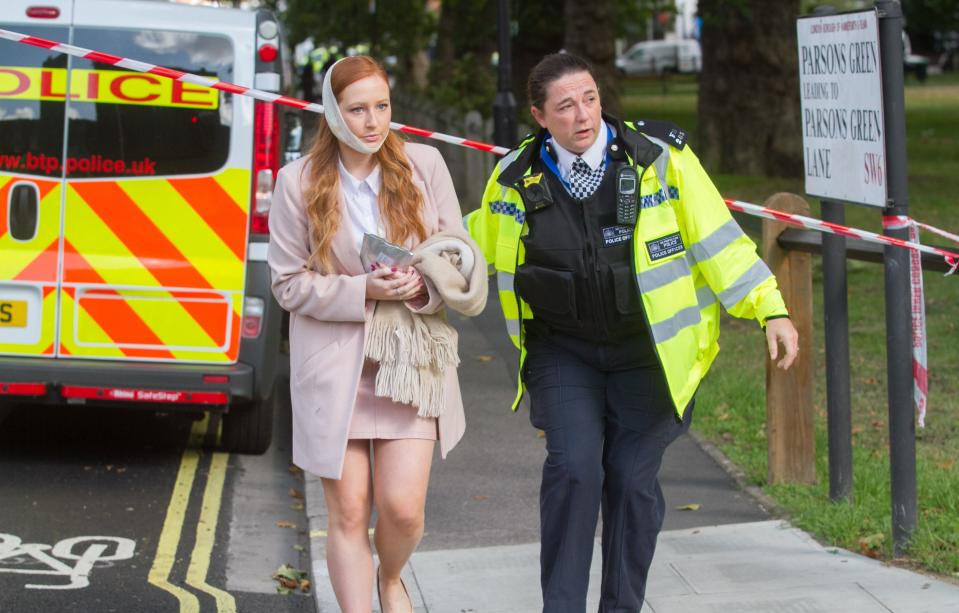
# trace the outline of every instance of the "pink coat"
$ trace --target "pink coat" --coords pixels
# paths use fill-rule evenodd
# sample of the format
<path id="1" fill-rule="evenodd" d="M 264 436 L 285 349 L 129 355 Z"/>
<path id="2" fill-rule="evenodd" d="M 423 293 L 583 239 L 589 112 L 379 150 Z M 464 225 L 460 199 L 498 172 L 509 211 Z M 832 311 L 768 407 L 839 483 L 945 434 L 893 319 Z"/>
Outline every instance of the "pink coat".
<path id="1" fill-rule="evenodd" d="M 365 278 L 357 248 L 343 222 L 332 243 L 332 260 L 336 274 L 321 274 L 306 270 L 305 265 L 313 248 L 303 194 L 307 192 L 306 157 L 285 165 L 278 173 L 269 220 L 270 234 L 268 261 L 272 271 L 272 290 L 279 304 L 290 313 L 290 380 L 293 417 L 293 462 L 303 469 L 325 478 L 340 478 L 351 419 L 364 360 L 363 344 L 375 301 L 365 299 Z M 406 143 L 406 153 L 413 166 L 413 183 L 423 191 L 425 207 L 424 219 L 428 233 L 462 230 L 461 212 L 449 172 L 438 150 L 426 145 Z M 440 451 L 444 458 L 464 434 L 465 416 L 455 367 L 446 371 L 447 406 L 439 421 Z M 432 291 L 429 303 L 417 312 L 434 312 L 442 308 L 442 303 Z M 344 201 L 340 198 L 341 219 L 345 219 Z"/>

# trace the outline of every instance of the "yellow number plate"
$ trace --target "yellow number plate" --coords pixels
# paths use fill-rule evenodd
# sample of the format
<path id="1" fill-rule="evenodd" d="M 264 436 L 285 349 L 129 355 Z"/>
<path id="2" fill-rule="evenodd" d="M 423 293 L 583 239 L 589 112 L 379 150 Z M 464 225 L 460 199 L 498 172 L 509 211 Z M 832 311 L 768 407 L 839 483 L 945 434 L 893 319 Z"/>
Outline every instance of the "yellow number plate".
<path id="1" fill-rule="evenodd" d="M 0 327 L 25 327 L 27 324 L 27 301 L 14 301 L 0 300 Z"/>

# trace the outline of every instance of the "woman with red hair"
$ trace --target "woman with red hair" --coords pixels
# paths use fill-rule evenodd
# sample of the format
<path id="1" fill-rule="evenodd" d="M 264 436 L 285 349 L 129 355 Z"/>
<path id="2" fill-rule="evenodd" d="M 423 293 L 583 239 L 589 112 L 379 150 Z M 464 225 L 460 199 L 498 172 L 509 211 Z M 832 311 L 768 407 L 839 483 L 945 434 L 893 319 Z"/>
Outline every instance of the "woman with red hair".
<path id="1" fill-rule="evenodd" d="M 363 352 L 375 311 L 388 302 L 405 305 L 411 314 L 433 314 L 444 306 L 440 294 L 412 267 L 365 270 L 359 257 L 364 234 L 375 234 L 410 250 L 438 233 L 462 233 L 461 213 L 448 169 L 436 148 L 405 142 L 390 130 L 391 110 L 387 74 L 373 58 L 359 56 L 342 59 L 327 71 L 323 86 L 324 113 L 309 154 L 285 166 L 278 174 L 270 218 L 269 262 L 273 273 L 273 292 L 281 306 L 290 312 L 291 395 L 293 408 L 293 462 L 321 477 L 329 515 L 327 558 L 330 578 L 340 607 L 345 612 L 370 612 L 374 584 L 385 612 L 411 612 L 412 603 L 400 574 L 423 534 L 425 503 L 434 444 L 438 439 L 443 458 L 462 436 L 466 424 L 454 365 L 442 370 L 442 410 L 438 417 L 424 416 L 416 407 L 376 394 L 378 364 Z M 373 538 L 380 564 L 374 571 L 368 531 L 373 504 L 378 511 Z"/>

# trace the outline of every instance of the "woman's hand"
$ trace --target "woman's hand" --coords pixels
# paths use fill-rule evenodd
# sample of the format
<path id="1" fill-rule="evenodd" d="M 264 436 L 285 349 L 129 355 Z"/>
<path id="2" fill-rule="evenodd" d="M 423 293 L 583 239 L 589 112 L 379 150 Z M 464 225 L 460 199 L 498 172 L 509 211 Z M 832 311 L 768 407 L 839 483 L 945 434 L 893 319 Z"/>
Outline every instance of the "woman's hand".
<path id="1" fill-rule="evenodd" d="M 781 342 L 785 349 L 785 353 L 776 366 L 787 371 L 794 361 L 798 353 L 798 333 L 789 318 L 777 318 L 766 321 L 766 335 L 770 359 L 775 361 L 779 354 L 779 343 Z"/>
<path id="2" fill-rule="evenodd" d="M 403 271 L 396 270 L 381 266 L 366 275 L 366 298 L 374 300 L 393 300 L 404 301 L 413 299 L 424 291 L 425 287 L 421 277 L 416 269 L 411 267 Z"/>

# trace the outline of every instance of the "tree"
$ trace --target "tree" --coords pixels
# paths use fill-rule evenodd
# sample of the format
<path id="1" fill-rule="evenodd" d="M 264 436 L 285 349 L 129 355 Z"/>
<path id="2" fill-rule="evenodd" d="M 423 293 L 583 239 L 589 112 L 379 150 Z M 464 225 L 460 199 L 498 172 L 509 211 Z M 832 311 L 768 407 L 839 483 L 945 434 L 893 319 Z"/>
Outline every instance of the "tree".
<path id="1" fill-rule="evenodd" d="M 780 0 L 776 2 L 761 0 L 699 0 L 699 12 L 703 19 L 702 42 L 703 61 L 698 102 L 700 156 L 711 171 L 758 175 L 795 176 L 802 172 L 801 132 L 795 20 L 799 12 L 799 0 Z"/>
<path id="2" fill-rule="evenodd" d="M 475 109 L 486 115 L 490 115 L 495 89 L 495 68 L 493 64 L 493 54 L 496 49 L 497 36 L 496 27 L 497 0 L 443 0 L 438 24 L 434 60 L 431 68 L 428 95 L 441 106 L 465 111 Z"/>
<path id="3" fill-rule="evenodd" d="M 615 66 L 615 4 L 614 0 L 566 0 L 564 9 L 565 23 L 564 49 L 582 57 L 593 65 L 600 90 L 604 110 L 619 116 L 621 110 L 619 78 Z"/>
<path id="4" fill-rule="evenodd" d="M 511 15 L 517 25 L 512 41 L 512 87 L 517 105 L 519 121 L 534 126 L 529 110 L 529 103 L 527 97 L 527 79 L 532 68 L 547 54 L 558 52 L 563 48 L 565 32 L 562 19 L 557 18 L 555 3 L 524 1 L 515 1 L 512 6 Z"/>
<path id="5" fill-rule="evenodd" d="M 392 0 L 371 5 L 370 0 L 288 0 L 283 19 L 289 33 L 290 43 L 294 45 L 311 36 L 317 44 L 336 42 L 343 48 L 361 44 L 372 44 L 371 53 L 377 57 L 396 56 L 399 72 L 405 77 L 413 77 L 417 67 L 416 57 L 424 51 L 435 26 L 433 16 L 427 9 L 427 0 Z M 277 0 L 263 0 L 269 3 Z"/>

